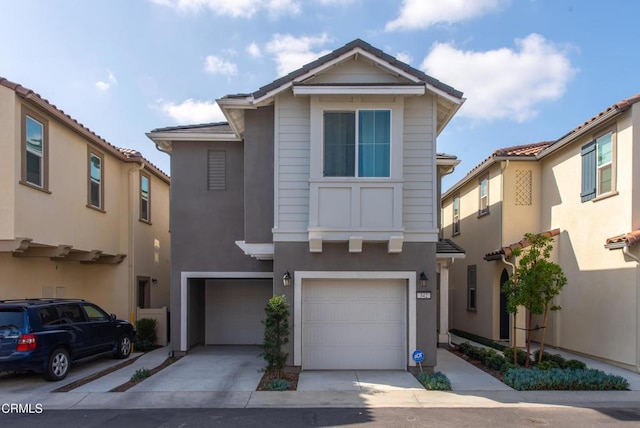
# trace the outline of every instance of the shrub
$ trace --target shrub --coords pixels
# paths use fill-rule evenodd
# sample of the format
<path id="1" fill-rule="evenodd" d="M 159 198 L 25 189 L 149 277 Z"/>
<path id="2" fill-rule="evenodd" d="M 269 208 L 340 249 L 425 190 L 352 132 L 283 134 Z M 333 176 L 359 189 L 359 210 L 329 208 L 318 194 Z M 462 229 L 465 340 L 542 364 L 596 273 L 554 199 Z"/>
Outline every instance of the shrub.
<path id="1" fill-rule="evenodd" d="M 265 388 L 269 391 L 285 391 L 289 389 L 290 387 L 290 383 L 285 379 L 276 379 L 269 381 Z"/>
<path id="2" fill-rule="evenodd" d="M 490 357 L 484 364 L 490 368 L 496 370 L 501 371 L 503 365 L 507 363 L 506 359 L 501 355 L 497 353 L 496 353 Z"/>
<path id="3" fill-rule="evenodd" d="M 137 369 L 131 377 L 130 380 L 133 381 L 140 381 L 145 379 L 150 376 L 150 372 L 149 370 L 145 368 L 140 368 L 142 369 Z"/>
<path id="4" fill-rule="evenodd" d="M 264 343 L 260 346 L 263 350 L 261 355 L 267 363 L 266 372 L 275 371 L 279 379 L 289 354 L 285 352 L 281 348 L 288 342 L 289 330 L 288 318 L 289 314 L 289 307 L 284 295 L 278 295 L 272 297 L 268 302 L 265 308 L 266 318 L 263 322 L 265 326 L 264 337 Z"/>
<path id="5" fill-rule="evenodd" d="M 136 337 L 135 341 L 136 349 L 144 352 L 155 348 L 157 340 L 156 327 L 157 323 L 155 319 L 143 318 L 136 321 Z"/>
<path id="6" fill-rule="evenodd" d="M 437 372 L 433 373 L 421 373 L 417 375 L 418 381 L 428 390 L 434 390 L 447 391 L 451 390 L 451 384 L 449 380 L 445 374 L 441 372 Z"/>
<path id="7" fill-rule="evenodd" d="M 576 370 L 577 369 L 581 369 L 583 370 L 587 368 L 586 364 L 583 362 L 575 359 L 571 359 L 566 361 L 565 368 L 568 369 L 572 369 Z"/>
<path id="8" fill-rule="evenodd" d="M 546 362 L 546 361 L 554 363 L 555 366 L 561 368 L 566 368 L 566 359 L 559 354 L 551 354 L 543 350 L 542 357 L 542 362 Z M 534 351 L 534 360 L 539 361 L 540 350 Z"/>
<path id="9" fill-rule="evenodd" d="M 548 370 L 541 370 L 535 368 L 531 369 L 511 369 L 506 372 L 503 378 L 504 383 L 517 390 L 626 390 L 630 387 L 627 380 L 619 376 L 609 375 L 599 370 L 589 369 L 566 369 L 552 368 Z"/>
<path id="10" fill-rule="evenodd" d="M 524 366 L 528 357 L 527 353 L 523 350 L 521 349 L 517 349 L 517 364 Z M 504 357 L 508 360 L 508 361 L 513 362 L 513 348 L 506 348 L 503 352 Z"/>
<path id="11" fill-rule="evenodd" d="M 458 345 L 458 350 L 465 355 L 469 355 L 468 354 L 470 350 L 473 346 L 468 342 L 465 342 Z"/>
<path id="12" fill-rule="evenodd" d="M 503 375 L 507 373 L 510 369 L 517 369 L 521 368 L 517 365 L 512 363 L 511 360 L 509 360 L 503 364 L 500 370 Z"/>
<path id="13" fill-rule="evenodd" d="M 535 367 L 539 370 L 549 370 L 553 368 L 560 368 L 555 362 L 548 360 L 540 362 Z"/>
<path id="14" fill-rule="evenodd" d="M 507 346 L 497 343 L 490 339 L 460 330 L 455 329 L 451 329 L 450 332 L 455 335 L 472 341 L 495 349 L 499 351 L 503 351 Z"/>

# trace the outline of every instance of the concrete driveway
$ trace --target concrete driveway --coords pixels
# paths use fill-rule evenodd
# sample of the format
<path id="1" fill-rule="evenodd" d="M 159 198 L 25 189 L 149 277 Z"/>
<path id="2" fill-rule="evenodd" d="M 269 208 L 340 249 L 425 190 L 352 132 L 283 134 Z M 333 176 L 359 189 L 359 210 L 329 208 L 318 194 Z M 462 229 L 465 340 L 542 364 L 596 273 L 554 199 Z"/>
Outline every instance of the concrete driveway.
<path id="1" fill-rule="evenodd" d="M 261 350 L 255 346 L 200 346 L 192 350 L 182 358 L 162 371 L 138 384 L 129 390 L 133 392 L 152 391 L 158 392 L 163 391 L 171 392 L 188 391 L 255 391 L 263 375 L 262 369 L 265 365 L 264 359 L 259 356 Z"/>
<path id="2" fill-rule="evenodd" d="M 424 390 L 424 388 L 411 373 L 404 371 L 372 371 L 368 370 L 356 371 L 345 370 L 337 371 L 302 371 L 299 377 L 297 391 L 361 391 L 365 392 L 386 391 L 411 390 Z"/>

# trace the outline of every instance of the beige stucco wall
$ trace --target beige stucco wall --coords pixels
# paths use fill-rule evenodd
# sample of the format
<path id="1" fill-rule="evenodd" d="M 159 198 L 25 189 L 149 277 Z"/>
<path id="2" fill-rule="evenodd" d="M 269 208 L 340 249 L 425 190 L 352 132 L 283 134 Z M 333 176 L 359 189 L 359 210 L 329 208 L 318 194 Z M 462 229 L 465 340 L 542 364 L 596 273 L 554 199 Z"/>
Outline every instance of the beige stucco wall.
<path id="1" fill-rule="evenodd" d="M 445 238 L 451 238 L 466 251 L 465 258 L 454 262 L 450 269 L 450 327 L 462 330 L 490 338 L 495 338 L 499 334 L 494 311 L 500 310 L 493 307 L 494 303 L 499 297 L 499 280 L 502 269 L 496 262 L 486 262 L 483 258 L 485 254 L 500 247 L 500 233 L 495 233 L 501 229 L 502 217 L 500 196 L 502 192 L 502 187 L 499 162 L 489 168 L 489 213 L 478 218 L 479 198 L 479 177 L 473 178 L 456 192 L 443 200 L 443 232 Z M 477 277 L 476 298 L 476 311 L 467 310 L 467 270 L 472 264 L 476 266 Z M 460 234 L 452 237 L 451 230 L 453 215 L 452 202 L 455 195 L 460 195 Z"/>
<path id="2" fill-rule="evenodd" d="M 7 252 L 0 254 L 0 298 L 57 297 L 56 289 L 64 295 L 58 297 L 81 298 L 93 301 L 124 319 L 130 319 L 137 303 L 137 276 L 154 278 L 158 281 L 151 286 L 151 307 L 169 306 L 169 183 L 146 170 L 151 180 L 151 224 L 139 221 L 139 163 L 128 162 L 111 154 L 110 149 L 98 146 L 36 107 L 16 96 L 12 91 L 0 85 L 0 220 L 0 239 L 29 238 L 39 245 L 71 245 L 73 249 L 85 251 L 100 250 L 107 254 L 127 254 L 120 264 L 91 265 L 73 261 L 55 261 L 45 257 L 17 257 Z M 49 177 L 48 193 L 20 184 L 21 165 L 20 150 L 22 103 L 28 103 L 29 107 L 48 119 Z M 88 147 L 103 155 L 104 212 L 87 207 L 87 187 Z"/>
<path id="3" fill-rule="evenodd" d="M 582 203 L 580 198 L 581 184 L 581 146 L 592 140 L 594 136 L 606 128 L 598 129 L 542 160 L 543 176 L 543 196 L 542 223 L 544 228 L 560 228 L 561 232 L 558 241 L 558 261 L 564 271 L 568 281 L 560 296 L 558 303 L 562 306 L 562 310 L 554 315 L 549 331 L 549 343 L 567 349 L 636 367 L 638 358 L 638 270 L 637 263 L 625 260 L 621 250 L 611 251 L 603 247 L 607 238 L 637 229 L 639 225 L 632 222 L 633 186 L 638 187 L 638 179 L 632 175 L 634 159 L 631 113 L 627 112 L 617 120 L 617 195 Z"/>
<path id="4" fill-rule="evenodd" d="M 13 238 L 14 211 L 13 204 L 15 192 L 15 182 L 14 178 L 16 174 L 15 168 L 16 147 L 15 143 L 19 137 L 15 136 L 16 106 L 15 95 L 13 91 L 0 85 L 0 239 Z"/>

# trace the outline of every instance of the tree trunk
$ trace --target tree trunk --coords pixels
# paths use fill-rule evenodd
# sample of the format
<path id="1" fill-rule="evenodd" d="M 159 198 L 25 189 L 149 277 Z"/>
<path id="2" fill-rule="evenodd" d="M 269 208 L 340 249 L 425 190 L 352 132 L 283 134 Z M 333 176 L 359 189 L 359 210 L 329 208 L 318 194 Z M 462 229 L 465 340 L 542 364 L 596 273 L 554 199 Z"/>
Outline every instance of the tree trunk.
<path id="1" fill-rule="evenodd" d="M 543 321 L 543 329 L 540 343 L 540 347 L 538 361 L 539 363 L 542 362 L 542 357 L 544 349 L 545 337 L 547 324 L 548 316 L 548 304 L 545 304 L 545 307 Z"/>
<path id="2" fill-rule="evenodd" d="M 512 338 L 513 356 L 513 363 L 517 365 L 517 352 L 516 335 L 517 331 L 516 324 L 517 314 L 517 310 L 513 315 L 513 334 Z"/>
<path id="3" fill-rule="evenodd" d="M 526 332 L 526 355 L 527 357 L 525 363 L 525 367 L 529 367 L 530 363 L 530 353 L 531 335 L 532 315 L 533 314 L 529 311 L 527 319 Z"/>

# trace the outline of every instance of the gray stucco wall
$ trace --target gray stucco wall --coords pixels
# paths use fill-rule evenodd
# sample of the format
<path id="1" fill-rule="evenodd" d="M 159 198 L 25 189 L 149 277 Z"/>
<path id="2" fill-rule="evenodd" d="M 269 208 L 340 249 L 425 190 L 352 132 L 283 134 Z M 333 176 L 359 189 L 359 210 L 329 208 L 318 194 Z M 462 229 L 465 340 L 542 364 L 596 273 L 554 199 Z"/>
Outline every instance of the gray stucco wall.
<path id="1" fill-rule="evenodd" d="M 422 366 L 433 367 L 436 363 L 437 331 L 436 316 L 437 312 L 436 285 L 436 243 L 405 243 L 402 252 L 397 254 L 388 254 L 386 243 L 364 243 L 362 253 L 348 253 L 348 243 L 324 243 L 322 253 L 310 253 L 308 243 L 275 242 L 274 271 L 274 295 L 285 294 L 291 310 L 290 325 L 293 326 L 294 300 L 294 286 L 284 288 L 281 278 L 287 270 L 293 275 L 295 271 L 414 271 L 418 273 L 424 271 L 429 279 L 429 288 L 434 298 L 430 300 L 417 300 L 416 307 L 417 347 L 425 352 L 425 360 Z M 288 364 L 293 364 L 293 344 L 291 339 L 286 350 L 289 354 Z M 290 338 L 294 338 L 292 330 Z"/>
<path id="2" fill-rule="evenodd" d="M 272 105 L 254 110 L 246 110 L 245 115 L 245 127 L 244 154 L 245 176 L 245 240 L 249 243 L 272 243 L 272 230 L 274 223 L 274 109 Z"/>
<path id="3" fill-rule="evenodd" d="M 234 242 L 238 240 L 244 240 L 244 163 L 243 142 L 184 142 L 174 142 L 171 160 L 172 183 L 170 208 L 171 212 L 171 313 L 171 341 L 173 350 L 180 350 L 180 300 L 181 272 L 272 272 L 272 263 L 268 261 L 259 261 L 247 256 Z M 226 150 L 226 190 L 207 190 L 207 150 Z"/>

